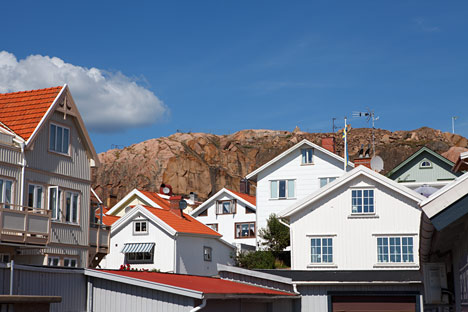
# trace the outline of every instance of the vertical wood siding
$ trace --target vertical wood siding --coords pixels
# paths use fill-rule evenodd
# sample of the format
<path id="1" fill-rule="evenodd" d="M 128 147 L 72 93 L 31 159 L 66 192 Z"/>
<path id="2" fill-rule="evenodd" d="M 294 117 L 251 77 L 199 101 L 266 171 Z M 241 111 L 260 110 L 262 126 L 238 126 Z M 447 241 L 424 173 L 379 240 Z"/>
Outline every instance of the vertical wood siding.
<path id="1" fill-rule="evenodd" d="M 92 311 L 98 312 L 123 312 L 132 311 L 147 312 L 154 311 L 183 312 L 190 311 L 195 305 L 194 299 L 187 297 L 126 284 L 95 278 L 91 278 L 93 286 L 92 293 L 93 294 Z"/>

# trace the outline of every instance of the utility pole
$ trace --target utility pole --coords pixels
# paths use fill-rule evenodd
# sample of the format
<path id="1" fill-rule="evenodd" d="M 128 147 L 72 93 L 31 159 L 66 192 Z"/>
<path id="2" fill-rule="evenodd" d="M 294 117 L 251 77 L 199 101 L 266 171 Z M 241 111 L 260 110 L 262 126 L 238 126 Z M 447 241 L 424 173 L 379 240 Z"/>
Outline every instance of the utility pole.
<path id="1" fill-rule="evenodd" d="M 452 132 L 454 135 L 455 131 L 455 120 L 458 119 L 458 116 L 452 116 Z"/>

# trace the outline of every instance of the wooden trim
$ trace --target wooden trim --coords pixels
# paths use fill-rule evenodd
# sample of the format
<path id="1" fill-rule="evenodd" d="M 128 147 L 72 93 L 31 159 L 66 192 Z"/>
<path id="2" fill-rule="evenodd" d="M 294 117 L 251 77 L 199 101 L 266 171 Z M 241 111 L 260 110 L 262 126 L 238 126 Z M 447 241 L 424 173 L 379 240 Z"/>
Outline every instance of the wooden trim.
<path id="1" fill-rule="evenodd" d="M 212 227 L 210 226 L 214 226 L 217 228 L 213 230 L 217 231 L 215 232 L 218 232 L 218 223 L 210 223 L 205 225 L 213 229 Z"/>
<path id="2" fill-rule="evenodd" d="M 256 222 L 254 221 L 250 221 L 252 222 L 238 222 L 234 223 L 234 237 L 237 239 L 251 238 L 255 238 L 256 236 Z M 253 223 L 254 225 L 254 234 L 253 236 L 249 234 L 250 235 L 248 236 L 237 236 L 237 225 L 240 224 L 251 224 Z M 249 232 L 250 234 L 250 225 L 249 227 Z M 240 232 L 241 234 L 242 232 L 242 227 Z"/>

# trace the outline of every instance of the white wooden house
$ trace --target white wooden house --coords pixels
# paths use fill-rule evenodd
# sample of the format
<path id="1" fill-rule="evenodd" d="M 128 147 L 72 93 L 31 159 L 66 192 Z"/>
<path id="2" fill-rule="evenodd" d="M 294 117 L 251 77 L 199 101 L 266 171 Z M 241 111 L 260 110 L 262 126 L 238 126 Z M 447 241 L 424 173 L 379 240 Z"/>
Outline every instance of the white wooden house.
<path id="1" fill-rule="evenodd" d="M 289 220 L 291 235 L 291 265 L 293 270 L 358 270 L 419 269 L 419 233 L 421 213 L 418 203 L 425 197 L 363 166 L 359 166 L 350 172 L 283 211 L 279 216 Z"/>
<path id="2" fill-rule="evenodd" d="M 303 140 L 263 165 L 245 177 L 257 183 L 256 194 L 257 217 L 256 230 L 258 236 L 258 230 L 266 227 L 267 220 L 271 214 L 277 214 L 283 210 L 299 201 L 344 174 L 344 159 L 331 151 L 315 144 L 307 140 Z M 354 166 L 350 161 L 347 165 L 346 170 L 351 170 Z"/>
<path id="3" fill-rule="evenodd" d="M 255 197 L 250 195 L 223 188 L 218 192 L 204 202 L 190 214 L 204 224 L 208 226 L 222 235 L 223 239 L 235 245 L 239 250 L 246 249 L 251 249 L 256 247 L 256 210 Z"/>
<path id="4" fill-rule="evenodd" d="M 10 93 L 0 94 L 0 220 L 0 253 L 3 260 L 13 259 L 18 263 L 42 265 L 82 267 L 93 266 L 95 261 L 107 253 L 109 230 L 90 222 L 90 205 L 91 167 L 98 165 L 99 161 L 82 119 L 68 87 L 64 85 L 59 87 Z"/>

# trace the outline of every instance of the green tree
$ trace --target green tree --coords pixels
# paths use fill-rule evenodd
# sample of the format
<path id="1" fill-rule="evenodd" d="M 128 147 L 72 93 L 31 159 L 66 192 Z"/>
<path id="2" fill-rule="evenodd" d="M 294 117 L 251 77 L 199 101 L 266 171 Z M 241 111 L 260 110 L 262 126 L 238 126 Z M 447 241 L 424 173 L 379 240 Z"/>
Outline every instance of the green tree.
<path id="1" fill-rule="evenodd" d="M 290 232 L 288 227 L 281 223 L 275 214 L 271 214 L 267 221 L 267 227 L 259 230 L 259 235 L 263 240 L 262 245 L 266 247 L 270 251 L 277 257 L 284 249 L 290 245 Z"/>

